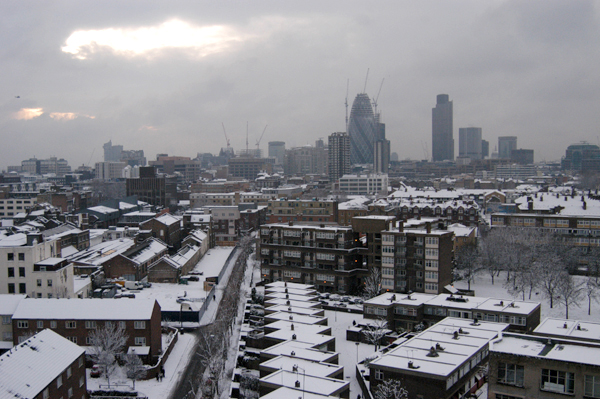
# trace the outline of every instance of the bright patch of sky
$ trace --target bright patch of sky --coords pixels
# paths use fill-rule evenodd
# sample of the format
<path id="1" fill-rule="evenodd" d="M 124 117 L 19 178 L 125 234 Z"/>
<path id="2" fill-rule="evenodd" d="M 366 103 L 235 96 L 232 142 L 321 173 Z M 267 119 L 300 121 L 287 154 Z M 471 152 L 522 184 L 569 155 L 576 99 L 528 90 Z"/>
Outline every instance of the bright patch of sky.
<path id="1" fill-rule="evenodd" d="M 22 120 L 28 120 L 33 119 L 40 116 L 44 113 L 42 108 L 22 108 L 13 115 L 14 120 L 15 119 Z"/>
<path id="2" fill-rule="evenodd" d="M 56 120 L 62 120 L 66 121 L 73 120 L 79 117 L 84 117 L 92 119 L 95 119 L 95 116 L 85 115 L 69 112 L 53 112 L 49 114 L 50 117 Z"/>
<path id="3" fill-rule="evenodd" d="M 201 57 L 223 51 L 233 43 L 241 40 L 239 34 L 232 28 L 220 25 L 206 26 L 194 26 L 180 20 L 175 19 L 163 23 L 157 26 L 134 28 L 110 28 L 98 30 L 81 30 L 73 32 L 67 39 L 65 45 L 61 48 L 63 52 L 68 53 L 79 59 L 87 59 L 94 53 L 102 49 L 108 49 L 120 55 L 130 56 L 155 54 L 157 50 L 175 48 L 191 50 Z"/>

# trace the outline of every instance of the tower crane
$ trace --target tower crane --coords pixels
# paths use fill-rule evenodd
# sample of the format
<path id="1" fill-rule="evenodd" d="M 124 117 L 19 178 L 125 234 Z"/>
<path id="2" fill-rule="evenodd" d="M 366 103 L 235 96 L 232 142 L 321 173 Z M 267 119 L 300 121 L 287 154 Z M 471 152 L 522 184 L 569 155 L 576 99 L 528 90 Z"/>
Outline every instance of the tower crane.
<path id="1" fill-rule="evenodd" d="M 349 83 L 349 77 L 347 80 L 347 89 L 345 101 L 346 117 L 345 121 L 346 125 L 346 133 L 348 130 L 348 101 Z"/>
<path id="2" fill-rule="evenodd" d="M 385 78 L 383 78 L 377 95 L 373 100 L 374 113 L 377 114 L 378 99 L 381 92 L 382 88 Z"/>
<path id="3" fill-rule="evenodd" d="M 262 139 L 266 130 L 268 125 L 266 125 L 259 139 L 257 140 L 256 144 L 257 150 L 257 154 L 259 151 L 259 146 Z"/>
<path id="4" fill-rule="evenodd" d="M 227 135 L 226 132 L 223 121 L 222 123 L 223 130 L 226 140 L 227 147 L 229 150 L 230 146 L 230 140 L 229 140 Z"/>

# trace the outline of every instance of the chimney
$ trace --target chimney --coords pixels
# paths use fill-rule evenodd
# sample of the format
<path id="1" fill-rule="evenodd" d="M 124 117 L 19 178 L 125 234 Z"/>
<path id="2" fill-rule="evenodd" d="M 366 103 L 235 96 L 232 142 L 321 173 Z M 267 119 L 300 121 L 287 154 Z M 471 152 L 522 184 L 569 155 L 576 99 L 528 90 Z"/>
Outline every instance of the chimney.
<path id="1" fill-rule="evenodd" d="M 431 232 L 431 222 L 426 222 L 426 230 L 429 235 Z"/>
<path id="2" fill-rule="evenodd" d="M 404 222 L 405 221 L 402 220 L 398 221 L 398 230 L 399 232 L 403 232 L 403 228 Z"/>

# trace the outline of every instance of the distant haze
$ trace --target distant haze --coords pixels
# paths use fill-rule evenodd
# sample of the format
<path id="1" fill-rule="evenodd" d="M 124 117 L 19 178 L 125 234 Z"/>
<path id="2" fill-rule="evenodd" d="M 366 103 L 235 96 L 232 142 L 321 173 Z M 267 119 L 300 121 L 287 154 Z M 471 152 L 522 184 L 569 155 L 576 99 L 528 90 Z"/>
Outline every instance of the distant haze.
<path id="1" fill-rule="evenodd" d="M 535 149 L 535 161 L 560 159 L 568 145 L 583 140 L 598 144 L 600 111 L 600 2 L 580 0 L 508 1 L 491 0 L 453 1 L 250 1 L 228 2 L 202 1 L 5 1 L 0 4 L 0 30 L 3 44 L 0 49 L 0 131 L 2 135 L 0 166 L 19 165 L 22 159 L 57 157 L 67 159 L 72 167 L 103 160 L 102 144 L 110 140 L 126 149 L 143 149 L 149 161 L 159 153 L 195 157 L 198 152 L 216 153 L 226 145 L 222 121 L 235 151 L 246 147 L 246 122 L 249 126 L 249 147 L 253 149 L 265 126 L 269 126 L 259 146 L 266 151 L 268 141 L 284 140 L 287 147 L 311 144 L 317 139 L 345 129 L 346 86 L 349 78 L 348 104 L 365 88 L 366 72 L 370 70 L 365 92 L 376 98 L 381 82 L 385 78 L 378 103 L 392 151 L 404 158 L 421 159 L 431 155 L 431 110 L 439 93 L 448 93 L 454 105 L 454 138 L 458 145 L 458 127 L 480 126 L 493 152 L 499 136 L 518 136 L 518 148 Z"/>

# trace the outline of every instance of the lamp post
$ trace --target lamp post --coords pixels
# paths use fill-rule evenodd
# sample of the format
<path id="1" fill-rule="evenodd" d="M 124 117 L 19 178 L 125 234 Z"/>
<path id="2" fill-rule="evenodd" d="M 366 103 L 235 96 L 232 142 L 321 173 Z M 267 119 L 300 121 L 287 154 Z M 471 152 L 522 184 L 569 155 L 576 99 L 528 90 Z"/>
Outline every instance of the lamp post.
<path id="1" fill-rule="evenodd" d="M 358 354 L 359 342 L 357 342 L 355 343 L 356 347 L 356 362 L 358 365 Z"/>

